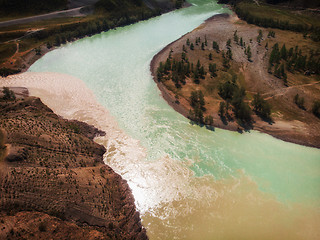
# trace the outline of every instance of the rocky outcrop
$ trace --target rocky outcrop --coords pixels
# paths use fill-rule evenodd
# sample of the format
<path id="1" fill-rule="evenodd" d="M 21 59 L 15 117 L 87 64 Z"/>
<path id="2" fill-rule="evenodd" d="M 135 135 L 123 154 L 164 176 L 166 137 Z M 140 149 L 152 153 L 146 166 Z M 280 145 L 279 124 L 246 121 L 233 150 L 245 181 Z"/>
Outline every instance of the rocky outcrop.
<path id="1" fill-rule="evenodd" d="M 70 121 L 63 119 L 55 114 L 37 98 L 27 96 L 27 98 L 9 102 L 0 101 L 0 127 L 5 137 L 6 154 L 0 162 L 1 166 L 0 179 L 0 239 L 10 238 L 19 239 L 26 236 L 30 239 L 46 238 L 44 236 L 57 237 L 58 232 L 64 231 L 67 235 L 58 238 L 65 239 L 91 239 L 87 236 L 95 236 L 94 239 L 147 239 L 146 231 L 142 226 L 139 214 L 136 210 L 134 203 L 134 198 L 127 183 L 108 166 L 103 163 L 104 147 L 92 141 L 95 136 L 105 134 L 92 126 L 76 121 Z M 40 228 L 39 222 L 30 228 L 27 222 L 34 221 L 35 216 L 42 224 Z"/>

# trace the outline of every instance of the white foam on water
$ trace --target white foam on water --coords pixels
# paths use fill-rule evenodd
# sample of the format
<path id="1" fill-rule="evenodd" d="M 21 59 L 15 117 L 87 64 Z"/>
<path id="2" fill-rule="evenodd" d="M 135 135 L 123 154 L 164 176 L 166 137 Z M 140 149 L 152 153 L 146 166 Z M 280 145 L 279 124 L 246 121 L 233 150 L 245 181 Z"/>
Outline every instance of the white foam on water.
<path id="1" fill-rule="evenodd" d="M 70 75 L 58 73 L 42 73 L 26 72 L 26 73 L 10 76 L 1 80 L 0 86 L 17 87 L 25 87 L 29 89 L 30 95 L 38 97 L 57 114 L 65 118 L 82 121 L 92 125 L 106 132 L 106 136 L 95 137 L 95 141 L 105 146 L 107 150 L 104 156 L 105 163 L 109 165 L 127 181 L 132 190 L 136 200 L 136 204 L 138 209 L 142 214 L 164 203 L 179 199 L 191 190 L 187 185 L 194 173 L 178 160 L 169 159 L 169 157 L 165 157 L 161 160 L 149 161 L 146 160 L 146 152 L 144 148 L 140 146 L 139 141 L 127 136 L 122 130 L 118 128 L 117 123 L 107 110 L 97 102 L 91 90 L 87 88 L 84 82 Z"/>

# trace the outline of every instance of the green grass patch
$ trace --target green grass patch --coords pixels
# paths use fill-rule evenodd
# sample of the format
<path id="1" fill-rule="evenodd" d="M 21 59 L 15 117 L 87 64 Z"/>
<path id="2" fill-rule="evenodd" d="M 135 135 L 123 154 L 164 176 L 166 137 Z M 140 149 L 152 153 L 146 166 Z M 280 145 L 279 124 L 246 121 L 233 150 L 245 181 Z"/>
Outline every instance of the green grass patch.
<path id="1" fill-rule="evenodd" d="M 70 17 L 66 18 L 60 18 L 50 19 L 32 22 L 26 23 L 24 24 L 14 25 L 6 27 L 1 27 L 0 30 L 2 32 L 14 31 L 23 30 L 29 30 L 37 28 L 47 28 L 56 26 L 69 24 L 83 21 L 83 20 L 87 21 L 91 20 L 92 17 L 86 17 L 88 18 L 82 17 Z"/>
<path id="2" fill-rule="evenodd" d="M 10 31 L 8 32 L 0 32 L 0 43 L 4 43 L 4 42 L 17 39 L 25 35 L 26 32 L 24 31 Z"/>
<path id="3" fill-rule="evenodd" d="M 312 26 L 319 27 L 320 25 L 319 18 L 317 17 L 313 17 L 309 15 L 295 13 L 295 12 L 288 10 L 284 8 L 278 7 L 272 5 L 262 4 L 258 5 L 252 2 L 244 1 L 246 2 L 240 2 L 237 6 L 239 9 L 248 11 L 253 17 L 260 18 L 271 18 L 275 20 L 276 21 L 288 22 L 290 24 L 299 24 L 306 25 L 310 27 Z"/>
<path id="4" fill-rule="evenodd" d="M 0 63 L 1 63 L 6 59 L 12 56 L 16 51 L 16 44 L 14 43 L 1 43 L 0 46 Z"/>

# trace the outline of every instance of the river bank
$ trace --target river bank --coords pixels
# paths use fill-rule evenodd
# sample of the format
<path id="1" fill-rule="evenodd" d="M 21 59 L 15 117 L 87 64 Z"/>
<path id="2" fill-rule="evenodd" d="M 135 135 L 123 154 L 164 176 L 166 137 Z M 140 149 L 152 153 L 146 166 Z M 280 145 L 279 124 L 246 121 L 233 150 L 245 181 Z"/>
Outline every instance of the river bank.
<path id="1" fill-rule="evenodd" d="M 256 239 L 262 236 L 269 239 L 301 239 L 305 238 L 316 239 L 319 233 L 318 227 L 319 179 L 315 169 L 319 168 L 319 150 L 283 142 L 264 134 L 255 131 L 250 134 L 240 134 L 220 129 L 212 131 L 189 124 L 189 120 L 177 113 L 164 101 L 150 75 L 149 67 L 151 58 L 164 47 L 181 36 L 197 27 L 206 19 L 224 10 L 212 1 L 195 0 L 195 6 L 82 40 L 51 52 L 38 61 L 31 67 L 29 72 L 9 77 L 0 82 L 7 85 L 27 87 L 32 95 L 37 95 L 59 115 L 69 119 L 84 121 L 106 132 L 106 136 L 94 139 L 108 149 L 103 160 L 125 179 L 131 188 L 136 201 L 136 206 L 140 213 L 150 239 L 232 239 L 237 238 Z"/>
<path id="2" fill-rule="evenodd" d="M 126 181 L 103 162 L 103 156 L 106 151 L 105 147 L 94 142 L 93 138 L 107 134 L 83 122 L 64 119 L 58 116 L 37 98 L 24 95 L 16 100 L 0 100 L 0 107 L 1 114 L 0 123 L 1 136 L 5 136 L 1 144 L 5 144 L 6 154 L 0 158 L 1 169 L 0 174 L 1 190 L 0 216 L 2 220 L 1 225 L 0 238 L 7 239 L 20 239 L 19 236 L 23 236 L 29 239 L 36 239 L 49 237 L 58 238 L 87 238 L 103 239 L 107 237 L 111 239 L 127 238 L 140 239 L 148 239 L 145 230 L 142 226 L 139 213 L 136 209 L 132 192 Z"/>
<path id="3" fill-rule="evenodd" d="M 140 6 L 140 10 L 121 9 L 128 12 L 125 14 L 115 10 L 107 13 L 98 8 L 92 15 L 92 5 L 89 9 L 83 10 L 86 13 L 82 16 L 63 16 L 58 12 L 43 15 L 45 16 L 54 14 L 58 14 L 60 18 L 54 19 L 46 19 L 35 21 L 29 22 L 22 19 L 12 20 L 15 24 L 14 26 L 6 25 L 6 22 L 3 22 L 0 27 L 0 76 L 6 76 L 27 71 L 32 64 L 49 52 L 60 47 L 62 45 L 73 42 L 86 37 L 90 37 L 94 35 L 141 21 L 172 11 L 179 7 L 185 8 L 191 5 L 185 1 L 182 6 L 177 6 L 168 0 L 157 3 L 157 1 L 150 3 L 148 1 Z M 26 18 L 29 19 L 36 19 L 38 16 Z"/>
<path id="4" fill-rule="evenodd" d="M 206 92 L 208 88 L 212 88 L 208 82 L 216 81 L 206 75 L 203 86 L 194 84 L 188 80 L 186 84 L 181 89 L 177 89 L 169 82 L 160 82 L 156 79 L 158 66 L 161 62 L 165 62 L 171 52 L 173 58 L 181 59 L 183 46 L 188 47 L 186 43 L 188 38 L 192 42 L 195 38 L 208 39 L 208 45 L 205 50 L 197 49 L 193 51 L 187 49 L 186 54 L 189 60 L 195 64 L 198 59 L 203 63 L 207 64 L 209 62 L 207 54 L 212 53 L 213 57 L 213 62 L 222 67 L 222 58 L 212 50 L 212 40 L 216 41 L 219 45 L 221 50 L 227 51 L 226 43 L 228 39 L 233 39 L 233 35 L 236 30 L 241 35 L 246 43 L 251 42 L 252 58 L 252 62 L 248 61 L 243 53 L 243 48 L 232 42 L 232 47 L 233 57 L 231 69 L 238 73 L 240 85 L 245 87 L 250 96 L 247 101 L 251 102 L 253 94 L 258 92 L 273 105 L 272 122 L 266 122 L 256 115 L 253 115 L 253 130 L 257 130 L 271 135 L 282 140 L 302 145 L 313 147 L 320 148 L 320 120 L 307 111 L 303 111 L 293 104 L 293 98 L 294 94 L 298 93 L 305 96 L 307 106 L 310 110 L 313 99 L 320 99 L 315 91 L 319 89 L 319 85 L 316 81 L 306 80 L 308 84 L 298 82 L 304 76 L 299 76 L 289 75 L 293 83 L 286 87 L 276 78 L 267 72 L 267 56 L 268 52 L 264 47 L 266 43 L 264 42 L 260 44 L 254 42 L 260 28 L 246 23 L 238 19 L 236 15 L 220 14 L 208 19 L 205 23 L 167 46 L 158 53 L 151 61 L 150 68 L 153 78 L 161 92 L 164 99 L 178 112 L 186 117 L 189 117 L 190 104 L 189 95 L 192 90 L 202 90 Z M 238 125 L 235 119 L 228 121 L 223 121 L 218 114 L 219 104 L 222 98 L 217 94 L 218 84 L 217 80 L 213 85 L 215 90 L 209 94 L 215 96 L 211 99 L 204 96 L 208 104 L 206 105 L 207 113 L 213 116 L 214 120 L 213 126 L 224 129 L 234 131 L 243 131 L 244 129 Z M 286 34 L 291 38 L 299 39 L 303 37 L 294 33 L 278 30 L 274 30 L 279 41 L 284 41 Z M 229 72 L 219 68 L 218 75 L 225 76 Z M 264 36 L 268 35 L 266 29 L 262 29 Z M 269 48 L 272 41 L 265 37 L 264 40 L 269 42 Z M 291 44 L 291 39 L 287 45 Z"/>

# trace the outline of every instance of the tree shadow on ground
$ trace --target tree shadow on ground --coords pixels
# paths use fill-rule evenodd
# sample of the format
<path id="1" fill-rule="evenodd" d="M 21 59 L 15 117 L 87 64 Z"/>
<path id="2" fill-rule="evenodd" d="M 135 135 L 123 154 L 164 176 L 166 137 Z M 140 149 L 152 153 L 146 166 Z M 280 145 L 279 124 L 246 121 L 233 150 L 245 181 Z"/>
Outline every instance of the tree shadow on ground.
<path id="1" fill-rule="evenodd" d="M 254 111 L 257 116 L 263 121 L 269 123 L 267 124 L 272 125 L 274 123 L 275 123 L 270 116 L 266 116 L 260 113 L 261 112 Z"/>
<path id="2" fill-rule="evenodd" d="M 196 125 L 202 127 L 200 128 L 204 127 L 208 130 L 213 131 L 215 131 L 215 127 L 211 125 L 207 125 L 203 123 L 199 123 L 193 120 L 190 120 L 189 124 L 190 123 L 192 125 Z"/>

